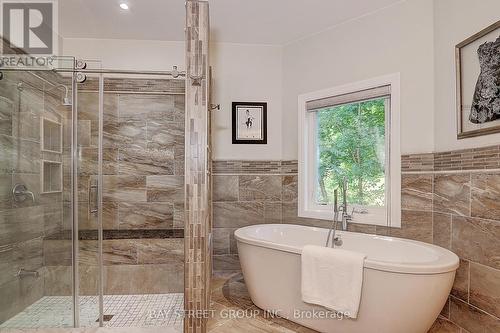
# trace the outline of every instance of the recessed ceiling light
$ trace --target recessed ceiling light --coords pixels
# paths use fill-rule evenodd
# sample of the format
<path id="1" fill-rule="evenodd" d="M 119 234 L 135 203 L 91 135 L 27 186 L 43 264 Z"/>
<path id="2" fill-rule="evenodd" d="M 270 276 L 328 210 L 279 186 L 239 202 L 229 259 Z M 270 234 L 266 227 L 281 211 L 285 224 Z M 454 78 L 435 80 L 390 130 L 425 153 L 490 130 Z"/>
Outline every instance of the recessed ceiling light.
<path id="1" fill-rule="evenodd" d="M 120 8 L 124 10 L 128 10 L 129 8 L 128 4 L 124 3 L 121 3 L 120 6 Z"/>

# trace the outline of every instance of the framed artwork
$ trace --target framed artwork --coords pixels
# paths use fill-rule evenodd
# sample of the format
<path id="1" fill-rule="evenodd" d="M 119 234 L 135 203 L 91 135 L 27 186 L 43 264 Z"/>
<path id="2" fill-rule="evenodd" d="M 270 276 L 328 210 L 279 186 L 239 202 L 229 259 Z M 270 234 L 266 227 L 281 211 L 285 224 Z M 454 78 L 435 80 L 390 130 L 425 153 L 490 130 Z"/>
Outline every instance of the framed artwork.
<path id="1" fill-rule="evenodd" d="M 457 126 L 457 138 L 461 139 L 495 133 L 500 133 L 500 20 L 460 43 L 455 47 L 456 65 Z"/>
<path id="2" fill-rule="evenodd" d="M 267 144 L 267 103 L 243 102 L 232 102 L 232 144 Z"/>

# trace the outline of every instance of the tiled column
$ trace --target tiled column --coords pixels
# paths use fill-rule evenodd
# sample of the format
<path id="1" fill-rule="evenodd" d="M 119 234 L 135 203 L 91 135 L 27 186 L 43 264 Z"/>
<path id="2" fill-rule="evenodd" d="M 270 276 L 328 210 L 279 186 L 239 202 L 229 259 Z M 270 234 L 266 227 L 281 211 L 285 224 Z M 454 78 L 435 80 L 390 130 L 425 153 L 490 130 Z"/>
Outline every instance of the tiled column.
<path id="1" fill-rule="evenodd" d="M 207 2 L 195 1 L 186 1 L 186 123 L 185 200 L 186 207 L 185 230 L 185 308 L 187 312 L 185 319 L 185 332 L 206 332 L 206 321 L 199 312 L 209 309 L 209 286 L 211 269 L 210 260 L 210 245 L 209 236 L 211 232 L 210 191 L 209 120 L 209 82 L 208 57 L 209 35 L 209 7 Z"/>

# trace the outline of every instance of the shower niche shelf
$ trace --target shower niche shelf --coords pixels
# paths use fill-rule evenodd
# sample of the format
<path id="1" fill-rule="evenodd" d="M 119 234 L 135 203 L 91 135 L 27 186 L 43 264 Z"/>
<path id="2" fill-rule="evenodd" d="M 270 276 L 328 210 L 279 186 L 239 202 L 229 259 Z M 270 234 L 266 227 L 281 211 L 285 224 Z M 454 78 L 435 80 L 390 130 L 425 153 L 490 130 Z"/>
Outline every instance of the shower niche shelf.
<path id="1" fill-rule="evenodd" d="M 61 162 L 42 160 L 41 163 L 41 194 L 56 193 L 61 193 L 62 191 L 63 178 L 62 177 L 62 164 Z"/>
<path id="2" fill-rule="evenodd" d="M 42 117 L 41 120 L 41 150 L 45 152 L 55 153 L 62 154 L 62 125 L 60 122 L 50 119 Z"/>

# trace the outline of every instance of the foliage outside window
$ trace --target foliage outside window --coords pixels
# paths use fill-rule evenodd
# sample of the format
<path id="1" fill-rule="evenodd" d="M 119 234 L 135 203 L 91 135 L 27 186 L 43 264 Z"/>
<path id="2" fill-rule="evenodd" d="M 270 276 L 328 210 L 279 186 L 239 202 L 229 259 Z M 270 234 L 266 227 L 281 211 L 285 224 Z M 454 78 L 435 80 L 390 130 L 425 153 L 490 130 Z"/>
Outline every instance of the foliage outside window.
<path id="1" fill-rule="evenodd" d="M 298 99 L 299 119 L 298 127 L 299 135 L 298 213 L 300 217 L 331 220 L 333 216 L 334 190 L 339 189 L 339 204 L 341 204 L 342 184 L 345 178 L 348 186 L 347 199 L 349 213 L 356 209 L 352 222 L 357 223 L 401 227 L 401 161 L 400 138 L 400 73 L 396 73 L 300 95 Z"/>
<path id="2" fill-rule="evenodd" d="M 333 191 L 341 187 L 344 177 L 348 182 L 348 203 L 363 206 L 385 206 L 385 168 L 386 154 L 385 150 L 386 114 L 386 97 L 371 100 L 321 109 L 316 112 L 317 120 L 317 175 L 316 200 L 318 204 L 327 204 L 333 202 Z"/>

